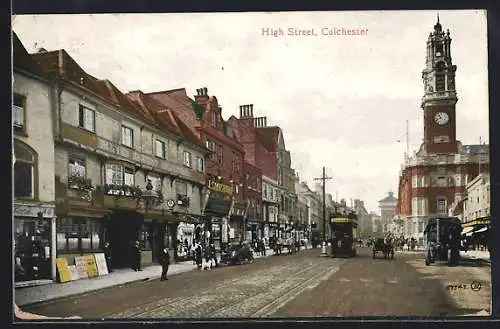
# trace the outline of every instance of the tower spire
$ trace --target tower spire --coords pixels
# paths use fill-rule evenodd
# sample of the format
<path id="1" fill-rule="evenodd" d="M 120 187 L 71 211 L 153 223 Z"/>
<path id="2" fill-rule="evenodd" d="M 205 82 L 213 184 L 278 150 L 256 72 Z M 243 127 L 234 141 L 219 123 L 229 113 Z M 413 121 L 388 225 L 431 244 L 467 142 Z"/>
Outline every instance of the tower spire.
<path id="1" fill-rule="evenodd" d="M 440 23 L 439 18 L 439 13 L 437 13 L 437 23 L 439 24 Z"/>

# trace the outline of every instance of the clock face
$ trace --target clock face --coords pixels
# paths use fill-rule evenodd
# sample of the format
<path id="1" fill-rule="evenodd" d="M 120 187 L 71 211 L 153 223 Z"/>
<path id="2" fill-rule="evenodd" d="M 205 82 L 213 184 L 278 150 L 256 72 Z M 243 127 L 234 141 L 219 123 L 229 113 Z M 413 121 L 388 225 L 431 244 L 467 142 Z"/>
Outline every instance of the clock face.
<path id="1" fill-rule="evenodd" d="M 435 114 L 434 119 L 437 124 L 442 125 L 446 124 L 449 120 L 449 117 L 447 113 L 441 112 L 439 112 Z"/>

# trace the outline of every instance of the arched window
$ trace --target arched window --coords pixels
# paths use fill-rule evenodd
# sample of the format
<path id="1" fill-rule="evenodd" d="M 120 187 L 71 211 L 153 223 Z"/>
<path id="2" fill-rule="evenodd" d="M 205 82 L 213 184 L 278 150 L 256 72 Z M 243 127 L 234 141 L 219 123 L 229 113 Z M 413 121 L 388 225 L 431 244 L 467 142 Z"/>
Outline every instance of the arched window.
<path id="1" fill-rule="evenodd" d="M 15 157 L 14 172 L 14 196 L 21 198 L 35 198 L 36 165 L 37 156 L 36 152 L 27 145 L 17 140 L 14 140 L 14 153 Z"/>

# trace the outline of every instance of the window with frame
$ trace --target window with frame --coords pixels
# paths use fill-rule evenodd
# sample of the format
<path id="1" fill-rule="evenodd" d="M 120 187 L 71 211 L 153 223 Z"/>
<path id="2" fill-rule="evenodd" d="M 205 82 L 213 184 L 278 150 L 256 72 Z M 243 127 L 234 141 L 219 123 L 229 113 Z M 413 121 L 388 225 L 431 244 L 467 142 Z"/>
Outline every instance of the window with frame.
<path id="1" fill-rule="evenodd" d="M 69 155 L 68 158 L 68 182 L 70 186 L 68 187 L 72 188 L 76 187 L 77 184 L 73 184 L 75 179 L 85 179 L 86 177 L 86 166 L 85 159 L 81 157 L 74 155 Z"/>
<path id="2" fill-rule="evenodd" d="M 106 164 L 106 184 L 117 185 L 122 185 L 135 186 L 135 172 L 133 168 L 125 166 L 118 164 Z"/>
<path id="3" fill-rule="evenodd" d="M 13 96 L 12 115 L 12 122 L 15 130 L 20 131 L 24 131 L 25 129 L 25 111 L 26 97 L 22 95 L 18 94 L 14 94 Z"/>
<path id="4" fill-rule="evenodd" d="M 216 128 L 217 126 L 217 114 L 214 110 L 212 113 L 212 119 L 211 117 L 212 123 L 212 127 Z"/>
<path id="5" fill-rule="evenodd" d="M 197 170 L 201 172 L 205 171 L 204 170 L 204 159 L 201 157 L 197 157 Z"/>
<path id="6" fill-rule="evenodd" d="M 438 199 L 437 200 L 437 213 L 440 214 L 445 214 L 447 213 L 446 208 L 446 199 L 440 198 Z"/>
<path id="7" fill-rule="evenodd" d="M 36 164 L 37 154 L 27 145 L 17 140 L 14 140 L 14 152 L 15 160 L 14 169 L 14 196 L 22 198 L 35 198 L 35 184 Z"/>
<path id="8" fill-rule="evenodd" d="M 121 142 L 122 140 L 122 145 L 132 148 L 134 143 L 134 138 L 133 129 L 122 125 L 121 131 L 122 129 L 121 137 L 122 135 Z"/>
<path id="9" fill-rule="evenodd" d="M 165 144 L 163 141 L 156 139 L 155 144 L 155 154 L 157 157 L 165 159 L 166 155 L 166 151 Z"/>
<path id="10" fill-rule="evenodd" d="M 102 249 L 103 239 L 103 226 L 102 221 L 98 219 L 80 218 L 61 218 L 56 221 L 56 244 L 58 252 L 78 252 L 97 251 Z"/>
<path id="11" fill-rule="evenodd" d="M 147 176 L 146 174 L 146 184 L 148 180 L 151 180 L 151 183 L 154 191 L 161 191 L 162 189 L 162 181 L 160 177 L 158 176 L 148 174 Z"/>
<path id="12" fill-rule="evenodd" d="M 183 162 L 184 166 L 191 167 L 191 153 L 187 151 L 184 151 L 183 154 Z"/>
<path id="13" fill-rule="evenodd" d="M 223 160 L 223 147 L 222 145 L 218 145 L 217 154 L 217 159 L 218 163 L 222 164 Z"/>
<path id="14" fill-rule="evenodd" d="M 95 111 L 81 104 L 79 106 L 79 127 L 87 130 L 93 132 L 95 132 Z"/>
<path id="15" fill-rule="evenodd" d="M 187 184 L 186 182 L 178 181 L 176 183 L 176 194 L 179 195 L 183 196 L 187 196 L 188 192 L 187 191 Z"/>

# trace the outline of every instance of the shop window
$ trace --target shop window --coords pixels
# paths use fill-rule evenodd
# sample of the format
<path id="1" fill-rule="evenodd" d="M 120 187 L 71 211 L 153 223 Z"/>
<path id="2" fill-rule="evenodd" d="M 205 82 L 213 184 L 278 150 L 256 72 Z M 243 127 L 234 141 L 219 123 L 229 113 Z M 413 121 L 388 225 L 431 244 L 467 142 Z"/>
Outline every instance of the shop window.
<path id="1" fill-rule="evenodd" d="M 17 140 L 14 140 L 14 152 L 15 160 L 14 169 L 14 196 L 17 198 L 35 198 L 36 160 L 37 156 L 36 152 L 27 145 Z"/>
<path id="2" fill-rule="evenodd" d="M 148 224 L 143 224 L 140 229 L 139 234 L 139 240 L 140 248 L 144 250 L 151 250 L 152 248 L 152 240 L 152 235 L 150 227 Z"/>
<path id="3" fill-rule="evenodd" d="M 57 238 L 56 243 L 58 252 L 86 252 L 99 251 L 104 241 L 102 241 L 103 227 L 101 219 L 73 218 L 61 218 L 56 220 L 56 233 Z"/>

